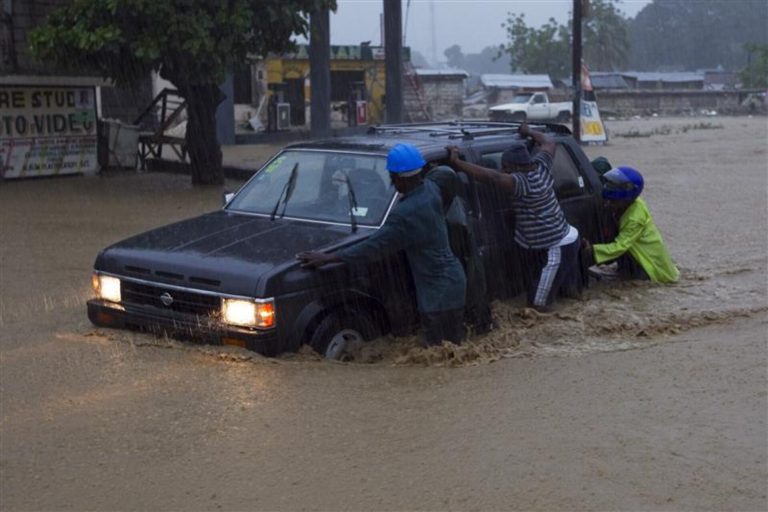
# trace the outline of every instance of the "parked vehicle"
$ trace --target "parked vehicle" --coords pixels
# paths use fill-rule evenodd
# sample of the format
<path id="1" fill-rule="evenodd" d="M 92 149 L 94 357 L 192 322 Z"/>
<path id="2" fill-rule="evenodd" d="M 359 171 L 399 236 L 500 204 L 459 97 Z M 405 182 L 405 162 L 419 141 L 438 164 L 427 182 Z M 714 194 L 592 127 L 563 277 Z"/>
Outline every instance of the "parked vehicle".
<path id="1" fill-rule="evenodd" d="M 93 280 L 96 297 L 87 304 L 89 319 L 98 326 L 146 329 L 206 342 L 238 345 L 269 355 L 295 350 L 306 343 L 322 354 L 335 358 L 348 340 L 369 340 L 388 331 L 400 336 L 412 332 L 418 324 L 412 278 L 402 252 L 363 268 L 334 263 L 315 271 L 300 267 L 294 255 L 307 250 L 334 250 L 360 242 L 381 226 L 398 198 L 385 168 L 387 150 L 400 141 L 416 145 L 430 166 L 447 162 L 446 144 L 456 144 L 471 161 L 499 169 L 501 153 L 512 145 L 525 143 L 517 133 L 519 125 L 475 122 L 371 127 L 369 134 L 289 145 L 267 162 L 220 210 L 148 231 L 107 247 L 96 257 Z M 459 195 L 468 206 L 469 226 L 478 242 L 486 273 L 489 299 L 509 297 L 522 291 L 521 266 L 512 237 L 514 219 L 507 196 L 462 174 Z M 592 241 L 604 241 L 600 178 L 566 127 L 556 125 L 533 126 L 550 134 L 558 144 L 553 170 L 557 195 L 569 221 Z"/>
<path id="2" fill-rule="evenodd" d="M 539 92 L 535 93 L 521 93 L 516 95 L 510 103 L 493 106 L 489 110 L 489 116 L 492 121 L 513 122 L 534 121 L 553 121 L 565 123 L 570 121 L 572 113 L 572 102 L 564 102 L 550 103 L 547 93 Z"/>

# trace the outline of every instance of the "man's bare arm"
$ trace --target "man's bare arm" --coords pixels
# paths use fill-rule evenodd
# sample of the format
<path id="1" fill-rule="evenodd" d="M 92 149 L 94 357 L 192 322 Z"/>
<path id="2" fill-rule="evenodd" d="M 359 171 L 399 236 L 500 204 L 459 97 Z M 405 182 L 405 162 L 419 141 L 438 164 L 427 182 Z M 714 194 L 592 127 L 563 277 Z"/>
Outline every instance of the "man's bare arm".
<path id="1" fill-rule="evenodd" d="M 525 137 L 531 137 L 536 145 L 540 147 L 540 150 L 549 154 L 550 154 L 553 158 L 557 147 L 553 139 L 544 133 L 532 129 L 524 122 L 519 129 L 520 134 Z"/>
<path id="2" fill-rule="evenodd" d="M 339 257 L 333 253 L 324 253 L 316 251 L 299 252 L 296 256 L 296 259 L 300 261 L 302 267 L 314 268 L 318 268 L 326 264 L 339 262 L 341 261 Z"/>
<path id="3" fill-rule="evenodd" d="M 450 164 L 455 170 L 463 172 L 482 182 L 490 183 L 498 187 L 511 193 L 515 192 L 515 181 L 510 175 L 501 173 L 495 170 L 483 167 L 466 161 L 459 158 L 459 149 L 455 146 L 447 146 L 450 158 Z"/>

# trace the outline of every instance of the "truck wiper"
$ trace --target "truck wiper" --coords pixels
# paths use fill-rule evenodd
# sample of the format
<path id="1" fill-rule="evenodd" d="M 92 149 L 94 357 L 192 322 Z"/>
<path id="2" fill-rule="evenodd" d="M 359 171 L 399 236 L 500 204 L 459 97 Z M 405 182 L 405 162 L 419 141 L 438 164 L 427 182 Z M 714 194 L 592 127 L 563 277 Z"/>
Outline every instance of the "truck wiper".
<path id="1" fill-rule="evenodd" d="M 350 217 L 351 227 L 353 233 L 357 231 L 357 223 L 355 213 L 358 207 L 355 194 L 349 177 L 348 173 L 345 172 L 345 180 L 348 190 L 348 196 Z"/>
<path id="2" fill-rule="evenodd" d="M 273 209 L 270 218 L 273 222 L 282 199 L 283 202 L 283 209 L 280 218 L 284 216 L 287 205 L 287 203 L 292 195 L 295 188 L 295 185 L 298 172 L 298 161 L 292 168 L 288 181 L 283 188 Z"/>

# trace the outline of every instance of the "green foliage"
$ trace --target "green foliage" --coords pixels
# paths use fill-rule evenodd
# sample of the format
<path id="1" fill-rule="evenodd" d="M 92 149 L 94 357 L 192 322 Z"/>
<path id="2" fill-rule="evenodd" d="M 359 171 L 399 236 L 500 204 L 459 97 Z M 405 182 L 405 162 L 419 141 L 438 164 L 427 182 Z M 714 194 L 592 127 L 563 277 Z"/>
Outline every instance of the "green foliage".
<path id="1" fill-rule="evenodd" d="M 540 28 L 528 27 L 524 14 L 509 13 L 509 17 L 503 25 L 507 32 L 508 44 L 502 47 L 502 51 L 510 55 L 513 69 L 528 73 L 548 74 L 554 79 L 561 79 L 570 76 L 572 57 L 572 36 L 571 23 L 560 25 L 552 18 Z M 627 61 L 627 56 L 629 47 L 627 21 L 616 6 L 617 0 L 591 0 L 588 15 L 583 21 L 582 38 L 584 60 L 590 68 L 597 70 L 611 70 L 623 68 Z"/>
<path id="2" fill-rule="evenodd" d="M 460 69 L 464 66 L 464 56 L 460 46 L 455 44 L 445 49 L 444 54 L 446 57 L 448 65 L 453 68 Z"/>
<path id="3" fill-rule="evenodd" d="M 740 72 L 740 78 L 744 86 L 748 88 L 757 88 L 764 89 L 768 88 L 768 44 L 746 43 L 744 49 L 748 55 L 748 65 Z"/>
<path id="4" fill-rule="evenodd" d="M 744 43 L 768 44 L 768 2 L 760 0 L 655 0 L 640 11 L 630 23 L 630 38 L 632 42 L 629 65 L 636 70 L 692 70 L 721 67 L 728 70 L 738 70 L 746 64 L 747 53 L 744 49 Z"/>
<path id="5" fill-rule="evenodd" d="M 306 34 L 308 29 L 308 12 L 326 5 L 334 10 L 336 0 L 76 0 L 71 5 L 53 12 L 45 23 L 30 33 L 31 51 L 39 58 L 67 69 L 94 71 L 121 84 L 130 84 L 145 77 L 151 69 L 159 72 L 178 86 L 222 83 L 226 72 L 244 61 L 249 53 L 260 55 L 292 49 L 291 34 Z"/>
<path id="6" fill-rule="evenodd" d="M 188 119 L 186 136 L 193 184 L 222 184 L 224 179 L 221 164 L 221 153 L 215 131 L 215 111 L 223 96 L 218 87 L 227 72 L 246 62 L 249 54 L 264 55 L 270 52 L 281 52 L 294 48 L 290 38 L 294 34 L 306 35 L 309 25 L 308 14 L 325 8 L 335 9 L 336 0 L 74 0 L 71 4 L 52 13 L 45 23 L 30 33 L 31 48 L 34 55 L 59 67 L 77 72 L 96 72 L 120 85 L 130 85 L 148 77 L 150 71 L 156 71 L 174 84 L 187 102 Z"/>
<path id="7" fill-rule="evenodd" d="M 570 42 L 570 32 L 568 27 L 564 25 L 558 25 L 552 17 L 548 23 L 537 29 L 527 25 L 524 14 L 515 14 L 509 13 L 509 19 L 501 25 L 507 30 L 508 44 L 501 50 L 509 54 L 512 68 L 520 72 L 538 74 L 548 74 L 555 79 L 564 78 L 570 74 L 571 47 Z"/>
<path id="8" fill-rule="evenodd" d="M 612 71 L 624 69 L 628 61 L 629 45 L 629 32 L 628 23 L 623 14 L 611 0 L 590 0 L 588 14 L 584 20 L 582 29 L 583 49 L 583 60 L 591 69 L 603 71 Z"/>

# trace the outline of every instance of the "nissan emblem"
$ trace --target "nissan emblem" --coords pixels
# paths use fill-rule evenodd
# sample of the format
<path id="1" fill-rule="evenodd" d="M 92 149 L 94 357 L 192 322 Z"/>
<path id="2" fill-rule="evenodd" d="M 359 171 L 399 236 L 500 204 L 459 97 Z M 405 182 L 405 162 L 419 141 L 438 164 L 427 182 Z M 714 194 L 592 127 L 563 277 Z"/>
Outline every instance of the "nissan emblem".
<path id="1" fill-rule="evenodd" d="M 167 307 L 171 305 L 172 304 L 174 300 L 172 296 L 168 292 L 164 292 L 164 293 L 160 295 L 160 299 L 163 305 Z"/>

